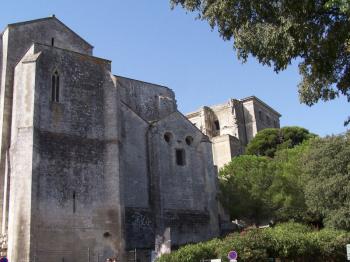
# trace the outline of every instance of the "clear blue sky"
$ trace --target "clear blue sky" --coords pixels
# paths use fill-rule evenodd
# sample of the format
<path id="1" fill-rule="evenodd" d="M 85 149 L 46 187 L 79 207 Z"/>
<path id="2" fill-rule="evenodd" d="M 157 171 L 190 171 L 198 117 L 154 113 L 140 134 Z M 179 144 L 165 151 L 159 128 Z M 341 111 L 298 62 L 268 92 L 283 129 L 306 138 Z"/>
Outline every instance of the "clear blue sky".
<path id="1" fill-rule="evenodd" d="M 179 109 L 184 113 L 193 111 L 202 106 L 225 102 L 230 98 L 242 98 L 253 95 L 257 96 L 282 114 L 281 126 L 296 125 L 304 127 L 319 135 L 336 134 L 346 131 L 343 122 L 350 113 L 350 105 L 344 97 L 331 102 L 321 103 L 310 108 L 299 103 L 297 91 L 297 85 L 300 79 L 297 65 L 290 66 L 287 70 L 279 74 L 275 74 L 272 69 L 258 64 L 252 57 L 246 65 L 238 61 L 232 47 L 232 43 L 223 41 L 216 31 L 212 31 L 206 22 L 196 20 L 194 14 L 189 14 L 180 8 L 172 11 L 168 0 L 105 0 L 98 1 L 92 0 L 30 0 L 2 1 L 0 12 L 0 27 L 5 28 L 6 24 L 49 16 L 55 14 L 58 18 L 88 41 L 95 46 L 94 54 L 113 61 L 113 73 L 145 81 L 152 82 L 168 86 L 175 91 Z"/>

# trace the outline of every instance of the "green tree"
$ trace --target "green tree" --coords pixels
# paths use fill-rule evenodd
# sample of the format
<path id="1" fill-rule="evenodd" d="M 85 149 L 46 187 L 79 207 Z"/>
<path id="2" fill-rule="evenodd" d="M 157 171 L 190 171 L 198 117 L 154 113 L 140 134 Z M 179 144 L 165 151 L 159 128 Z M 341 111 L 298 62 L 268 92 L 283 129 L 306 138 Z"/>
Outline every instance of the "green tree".
<path id="1" fill-rule="evenodd" d="M 275 153 L 278 149 L 291 148 L 302 143 L 304 140 L 308 140 L 316 135 L 312 134 L 306 129 L 299 127 L 284 127 L 280 129 L 272 128 L 264 129 L 258 132 L 256 136 L 251 140 L 246 149 L 246 154 L 250 155 L 254 155 L 274 157 Z"/>
<path id="2" fill-rule="evenodd" d="M 276 150 L 278 145 L 281 144 L 280 135 L 279 136 L 280 132 L 279 129 L 275 128 L 269 128 L 258 132 L 254 138 L 250 141 L 246 148 L 245 153 L 249 155 L 267 156 L 272 157 L 274 156 Z"/>
<path id="3" fill-rule="evenodd" d="M 309 212 L 305 201 L 304 185 L 308 181 L 303 171 L 303 159 L 305 154 L 308 154 L 309 142 L 305 142 L 293 148 L 278 150 L 274 158 L 268 158 L 264 156 L 245 155 L 235 158 L 221 170 L 219 176 L 221 195 L 220 199 L 222 204 L 229 212 L 232 218 L 237 218 L 259 223 L 260 221 L 268 219 L 273 219 L 277 221 L 286 221 L 291 220 L 303 222 L 312 222 L 318 219 Z"/>
<path id="4" fill-rule="evenodd" d="M 308 211 L 305 198 L 304 188 L 307 178 L 304 173 L 303 166 L 304 155 L 308 153 L 309 141 L 304 141 L 303 143 L 293 148 L 290 148 L 277 151 L 273 161 L 275 165 L 275 173 L 276 171 L 275 179 L 270 189 L 272 193 L 272 200 L 271 201 L 275 207 L 275 216 L 278 220 L 287 221 L 293 219 L 294 221 L 305 222 L 313 222 L 318 219 L 315 217 Z"/>
<path id="5" fill-rule="evenodd" d="M 241 219 L 258 222 L 271 217 L 270 215 L 273 207 L 270 201 L 269 191 L 268 190 L 272 183 L 273 179 L 273 168 L 271 164 L 271 160 L 265 157 L 251 156 L 240 156 L 235 158 L 221 170 L 219 175 L 220 179 L 220 186 L 221 194 L 220 199 L 222 204 L 229 212 L 231 217 Z"/>
<path id="6" fill-rule="evenodd" d="M 323 219 L 325 226 L 341 229 L 350 230 L 350 142 L 350 131 L 344 135 L 325 137 L 327 138 L 318 138 L 310 142 L 310 147 L 308 152 L 305 156 L 303 168 L 305 173 L 308 177 L 305 189 L 306 202 L 309 210 L 319 217 Z"/>
<path id="7" fill-rule="evenodd" d="M 350 23 L 349 0 L 249 0 L 170 0 L 173 6 L 180 5 L 190 11 L 198 13 L 200 18 L 207 21 L 212 28 L 217 28 L 221 37 L 225 40 L 233 40 L 233 46 L 237 53 L 238 58 L 245 62 L 250 55 L 256 58 L 264 65 L 273 66 L 276 72 L 283 70 L 294 60 L 298 58 L 299 64 L 299 69 L 302 79 L 299 85 L 300 101 L 310 106 L 316 103 L 321 99 L 325 101 L 333 99 L 340 95 L 345 95 L 350 102 Z"/>

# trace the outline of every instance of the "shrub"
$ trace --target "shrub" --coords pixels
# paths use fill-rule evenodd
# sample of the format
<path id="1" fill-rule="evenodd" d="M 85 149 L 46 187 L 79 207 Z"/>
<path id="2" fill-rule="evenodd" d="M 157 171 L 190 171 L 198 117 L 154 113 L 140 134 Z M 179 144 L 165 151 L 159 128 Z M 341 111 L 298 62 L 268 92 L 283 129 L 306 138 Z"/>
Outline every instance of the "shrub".
<path id="1" fill-rule="evenodd" d="M 228 262 L 227 255 L 229 251 L 234 250 L 238 252 L 239 262 L 268 261 L 268 258 L 279 258 L 285 261 L 330 261 L 334 262 L 341 261 L 345 261 L 346 257 L 345 250 L 345 245 L 350 242 L 350 232 L 331 229 L 324 229 L 320 231 L 315 231 L 305 225 L 290 222 L 278 225 L 273 228 L 248 230 L 241 233 L 234 233 L 221 240 L 217 239 L 207 242 L 195 244 L 187 245 L 172 253 L 161 257 L 157 262 L 198 262 L 202 259 L 206 259 L 221 258 L 223 262 Z"/>
<path id="2" fill-rule="evenodd" d="M 196 244 L 190 244 L 182 247 L 178 250 L 168 255 L 165 255 L 161 257 L 161 258 L 156 261 L 160 262 L 190 262 L 194 261 L 198 262 L 203 259 L 206 259 L 211 258 L 216 256 L 216 250 L 219 245 L 221 241 L 217 239 L 213 239 L 213 240 Z"/>
<path id="3" fill-rule="evenodd" d="M 262 261 L 268 259 L 268 253 L 269 245 L 271 238 L 267 231 L 258 229 L 253 229 L 246 232 L 242 232 L 241 234 L 236 233 L 229 236 L 222 241 L 223 242 L 221 246 L 218 250 L 217 257 L 222 258 L 223 261 L 228 261 L 227 256 L 230 250 L 235 250 L 239 255 L 239 261 Z"/>
<path id="4" fill-rule="evenodd" d="M 329 229 L 324 229 L 318 232 L 314 232 L 310 234 L 311 239 L 315 242 L 318 248 L 318 256 L 320 260 L 323 259 L 323 261 L 345 261 L 345 246 L 350 243 L 350 233 L 345 231 L 341 231 Z"/>
<path id="5" fill-rule="evenodd" d="M 297 259 L 302 257 L 305 259 L 312 258 L 315 254 L 317 248 L 316 246 L 310 237 L 310 233 L 313 231 L 309 227 L 301 224 L 295 223 L 289 222 L 291 223 L 285 223 L 278 225 L 274 228 L 266 229 L 270 232 L 272 244 L 271 243 L 270 257 L 276 257 L 290 259 Z"/>

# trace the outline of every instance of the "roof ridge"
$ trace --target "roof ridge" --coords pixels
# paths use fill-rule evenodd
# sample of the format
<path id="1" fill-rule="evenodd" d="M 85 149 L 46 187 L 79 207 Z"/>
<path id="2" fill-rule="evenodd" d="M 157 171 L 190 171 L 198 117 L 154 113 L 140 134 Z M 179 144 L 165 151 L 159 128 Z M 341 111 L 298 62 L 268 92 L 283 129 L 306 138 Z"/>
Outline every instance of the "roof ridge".
<path id="1" fill-rule="evenodd" d="M 174 92 L 170 87 L 160 84 L 149 82 L 141 80 L 136 79 L 134 78 L 118 75 L 114 74 L 115 77 L 119 78 L 123 78 L 129 80 L 143 83 L 148 85 L 152 85 L 168 89 L 173 92 Z"/>
<path id="2" fill-rule="evenodd" d="M 99 57 L 92 55 L 82 53 L 72 50 L 59 47 L 55 46 L 53 46 L 38 42 L 33 42 L 33 44 L 34 44 L 47 47 L 56 49 L 72 53 L 83 56 L 103 61 L 110 63 L 112 63 L 112 61 L 104 58 Z"/>
<path id="3" fill-rule="evenodd" d="M 252 96 L 249 96 L 238 100 L 244 103 L 246 101 L 251 100 L 255 100 L 257 101 L 264 106 L 278 114 L 281 117 L 282 116 L 276 109 L 272 108 L 273 107 L 269 105 L 265 102 L 256 96 L 254 95 L 250 95 Z"/>
<path id="4" fill-rule="evenodd" d="M 49 16 L 51 17 L 46 17 L 42 18 L 29 20 L 20 22 L 12 23 L 8 24 L 8 26 L 16 26 L 26 24 L 38 22 L 48 20 L 55 18 L 55 16 Z"/>
<path id="5" fill-rule="evenodd" d="M 12 23 L 7 25 L 7 27 L 19 26 L 22 25 L 39 22 L 53 19 L 60 23 L 60 24 L 66 28 L 72 33 L 75 35 L 92 48 L 95 47 L 92 45 L 84 39 L 78 34 L 69 27 L 66 25 L 61 21 L 54 15 L 51 16 L 37 19 L 36 19 L 24 21 L 22 22 Z"/>

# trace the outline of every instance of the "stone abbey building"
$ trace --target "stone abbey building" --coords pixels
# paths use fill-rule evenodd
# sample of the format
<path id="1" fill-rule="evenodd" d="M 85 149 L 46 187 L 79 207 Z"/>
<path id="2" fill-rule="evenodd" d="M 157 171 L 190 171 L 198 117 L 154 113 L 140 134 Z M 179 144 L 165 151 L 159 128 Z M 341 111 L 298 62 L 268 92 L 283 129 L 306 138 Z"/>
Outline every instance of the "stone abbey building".
<path id="1" fill-rule="evenodd" d="M 279 119 L 281 115 L 268 105 L 256 97 L 252 96 L 240 100 L 234 99 L 230 99 L 227 103 L 211 106 L 206 106 L 194 112 L 187 114 L 188 119 L 206 135 L 210 138 L 212 145 L 214 163 L 219 169 L 232 160 L 232 158 L 243 153 L 246 146 L 257 133 L 259 131 L 266 128 L 280 128 L 280 123 Z"/>
<path id="2" fill-rule="evenodd" d="M 12 262 L 103 262 L 108 257 L 118 256 L 121 261 L 126 261 L 127 250 L 151 250 L 155 248 L 155 239 L 160 239 L 170 231 L 171 246 L 205 240 L 218 235 L 219 229 L 217 201 L 216 172 L 214 167 L 210 140 L 183 115 L 178 111 L 173 91 L 166 87 L 117 76 L 111 74 L 111 61 L 92 56 L 93 47 L 56 18 L 50 17 L 36 20 L 8 25 L 0 37 L 0 76 L 1 82 L 0 113 L 0 220 L 2 233 L 8 235 L 8 258 Z M 140 257 L 138 261 L 149 261 L 149 257 Z"/>
<path id="3" fill-rule="evenodd" d="M 93 56 L 93 47 L 54 16 L 46 18 L 8 25 L 0 36 L 0 240 L 1 247 L 7 239 L 9 262 L 104 262 L 106 258 L 118 256 L 119 261 L 149 262 L 152 249 L 171 246 L 175 247 L 188 243 L 203 241 L 219 235 L 219 220 L 217 197 L 217 173 L 215 165 L 220 168 L 235 156 L 241 154 L 247 144 L 259 130 L 269 127 L 279 127 L 280 114 L 256 97 L 249 97 L 241 100 L 233 99 L 224 104 L 206 107 L 185 116 L 178 111 L 174 92 L 166 87 L 111 74 L 111 61 Z M 137 249 L 137 260 L 129 259 L 128 252 Z"/>

